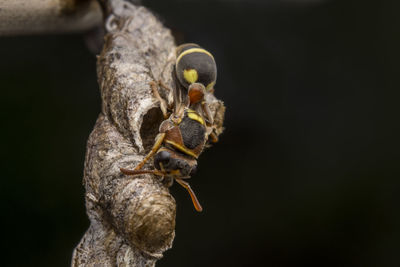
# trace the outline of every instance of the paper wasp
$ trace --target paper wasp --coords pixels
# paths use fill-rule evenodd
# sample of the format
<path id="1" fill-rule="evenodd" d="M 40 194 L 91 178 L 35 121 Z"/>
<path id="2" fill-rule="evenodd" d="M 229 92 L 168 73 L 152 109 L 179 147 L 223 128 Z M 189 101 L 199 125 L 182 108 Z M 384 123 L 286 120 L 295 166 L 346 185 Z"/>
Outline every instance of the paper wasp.
<path id="1" fill-rule="evenodd" d="M 189 178 L 196 172 L 197 166 L 197 159 L 203 150 L 209 137 L 216 142 L 216 136 L 213 132 L 213 119 L 206 99 L 206 95 L 213 92 L 213 87 L 216 80 L 216 65 L 213 56 L 207 51 L 194 44 L 185 44 L 177 47 L 177 56 L 174 69 L 175 86 L 171 90 L 161 82 L 159 84 L 166 89 L 173 93 L 173 107 L 166 102 L 160 95 L 158 91 L 158 84 L 154 82 L 150 83 L 154 96 L 159 100 L 161 109 L 166 119 L 162 122 L 159 128 L 159 133 L 151 150 L 141 162 L 133 170 L 129 170 L 121 168 L 121 172 L 128 175 L 136 175 L 148 173 L 168 178 L 172 181 L 175 180 L 189 192 L 193 203 L 196 210 L 200 212 L 202 208 L 195 194 L 188 183 L 183 180 Z M 150 158 L 154 158 L 154 170 L 141 170 L 144 165 Z M 167 110 L 172 110 L 171 115 Z"/>

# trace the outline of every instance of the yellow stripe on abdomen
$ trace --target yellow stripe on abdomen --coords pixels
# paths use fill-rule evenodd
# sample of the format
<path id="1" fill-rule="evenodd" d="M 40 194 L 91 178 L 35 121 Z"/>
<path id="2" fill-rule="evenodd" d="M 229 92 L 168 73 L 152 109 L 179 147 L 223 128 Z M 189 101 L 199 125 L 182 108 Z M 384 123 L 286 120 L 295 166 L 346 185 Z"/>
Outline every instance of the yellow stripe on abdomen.
<path id="1" fill-rule="evenodd" d="M 213 60 L 214 58 L 211 53 L 206 50 L 202 48 L 192 48 L 187 50 L 186 50 L 178 56 L 177 61 L 176 59 L 176 63 L 178 63 L 182 57 L 188 54 L 197 52 L 198 53 L 204 53 L 211 57 Z"/>

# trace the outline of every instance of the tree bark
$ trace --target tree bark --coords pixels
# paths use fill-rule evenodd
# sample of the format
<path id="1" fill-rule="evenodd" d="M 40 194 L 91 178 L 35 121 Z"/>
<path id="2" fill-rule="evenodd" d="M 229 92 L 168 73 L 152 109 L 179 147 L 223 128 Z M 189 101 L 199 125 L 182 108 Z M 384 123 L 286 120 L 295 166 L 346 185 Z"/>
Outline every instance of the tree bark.
<path id="1" fill-rule="evenodd" d="M 85 162 L 84 179 L 86 207 L 90 222 L 90 226 L 73 253 L 72 266 L 154 266 L 157 260 L 161 258 L 164 251 L 171 248 L 175 233 L 176 203 L 161 179 L 148 174 L 132 177 L 121 174 L 120 168 L 132 169 L 142 160 L 153 144 L 159 125 L 164 120 L 158 102 L 154 97 L 149 85 L 150 81 L 161 80 L 171 87 L 174 86 L 171 74 L 175 57 L 175 43 L 169 30 L 165 28 L 148 9 L 120 0 L 110 0 L 105 8 L 109 13 L 105 23 L 106 32 L 104 48 L 98 58 L 97 67 L 98 81 L 100 86 L 102 102 L 102 110 L 87 143 L 87 152 Z M 222 130 L 224 105 L 211 94 L 208 99 L 212 113 L 216 116 L 219 130 Z M 151 169 L 153 163 L 148 163 L 144 168 Z M 161 91 L 162 96 L 166 97 L 169 92 Z"/>

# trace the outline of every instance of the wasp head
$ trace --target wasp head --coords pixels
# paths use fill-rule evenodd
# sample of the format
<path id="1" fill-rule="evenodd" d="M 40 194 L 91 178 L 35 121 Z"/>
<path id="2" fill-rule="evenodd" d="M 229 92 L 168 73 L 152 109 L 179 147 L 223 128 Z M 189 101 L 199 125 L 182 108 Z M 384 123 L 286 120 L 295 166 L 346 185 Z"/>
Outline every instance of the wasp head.
<path id="1" fill-rule="evenodd" d="M 163 148 L 155 155 L 154 160 L 154 165 L 156 169 L 166 174 L 166 176 L 183 178 L 190 177 L 196 173 L 197 167 L 197 160 L 189 158 L 174 151 L 170 150 L 166 148 Z"/>

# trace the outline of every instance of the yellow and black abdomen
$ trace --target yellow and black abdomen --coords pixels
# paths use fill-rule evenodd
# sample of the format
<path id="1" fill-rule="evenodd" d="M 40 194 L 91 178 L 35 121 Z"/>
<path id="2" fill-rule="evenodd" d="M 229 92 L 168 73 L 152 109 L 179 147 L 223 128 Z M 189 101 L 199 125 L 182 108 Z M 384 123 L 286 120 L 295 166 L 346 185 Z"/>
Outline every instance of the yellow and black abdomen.
<path id="1" fill-rule="evenodd" d="M 200 83 L 204 85 L 207 90 L 212 89 L 216 81 L 217 75 L 217 69 L 216 64 L 214 58 L 211 53 L 196 44 L 185 44 L 177 47 L 177 58 L 175 67 L 176 69 L 176 74 L 179 81 L 185 88 L 188 88 L 190 84 L 196 83 Z"/>

